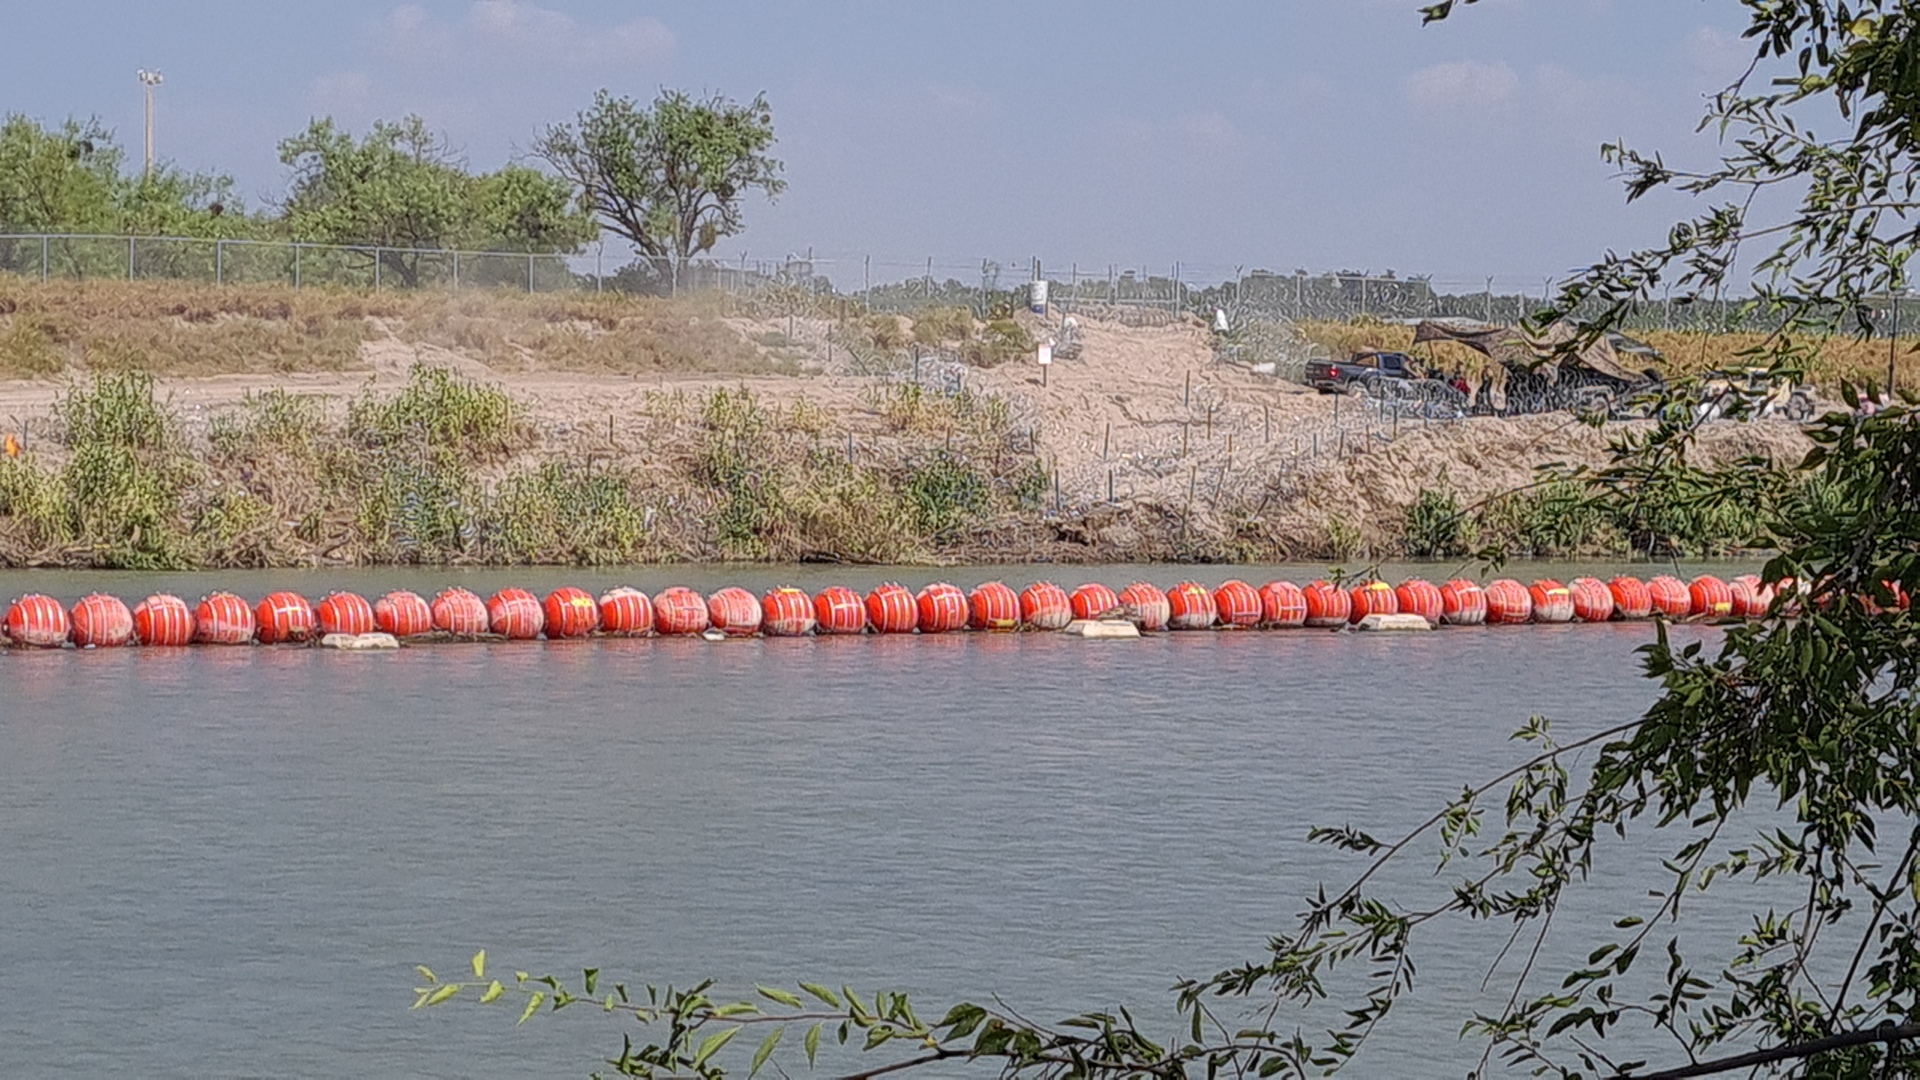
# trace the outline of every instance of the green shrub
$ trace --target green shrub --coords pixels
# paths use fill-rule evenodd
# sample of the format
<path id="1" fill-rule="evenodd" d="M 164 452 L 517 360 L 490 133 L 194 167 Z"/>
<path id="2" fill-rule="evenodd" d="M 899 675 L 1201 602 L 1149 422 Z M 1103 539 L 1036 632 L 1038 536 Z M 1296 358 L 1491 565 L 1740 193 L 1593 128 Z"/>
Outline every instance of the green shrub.
<path id="1" fill-rule="evenodd" d="M 596 565 L 630 562 L 639 557 L 648 535 L 646 512 L 634 502 L 632 478 L 624 471 L 583 469 L 556 460 L 505 478 L 492 500 L 483 532 L 483 555 L 491 562 Z"/>
<path id="2" fill-rule="evenodd" d="M 938 539 L 971 522 L 985 510 L 991 499 L 991 486 L 987 477 L 963 457 L 941 448 L 910 464 L 900 485 L 900 493 L 911 509 L 917 528 L 926 535 Z"/>
<path id="3" fill-rule="evenodd" d="M 529 432 L 514 401 L 498 388 L 464 379 L 443 368 L 416 364 L 406 387 L 392 397 L 378 398 L 369 393 L 351 403 L 348 418 L 348 434 L 363 445 L 373 448 L 415 447 L 449 451 L 471 460 L 499 460 L 529 442 Z"/>
<path id="4" fill-rule="evenodd" d="M 1464 554 L 1472 544 L 1477 529 L 1461 508 L 1454 492 L 1423 488 L 1412 505 L 1407 509 L 1403 525 L 1403 546 L 1407 556 L 1415 558 L 1453 558 Z"/>

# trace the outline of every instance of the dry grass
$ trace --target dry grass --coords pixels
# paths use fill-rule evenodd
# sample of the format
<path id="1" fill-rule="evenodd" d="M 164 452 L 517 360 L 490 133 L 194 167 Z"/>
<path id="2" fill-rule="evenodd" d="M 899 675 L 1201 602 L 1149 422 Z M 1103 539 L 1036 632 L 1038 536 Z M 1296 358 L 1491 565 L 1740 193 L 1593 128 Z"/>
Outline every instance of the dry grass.
<path id="1" fill-rule="evenodd" d="M 29 282 L 16 278 L 0 278 L 0 377 L 27 378 L 57 375 L 69 370 L 102 371 L 141 370 L 166 376 L 347 370 L 359 366 L 359 346 L 372 332 L 366 321 L 368 299 L 344 292 L 279 288 L 223 288 L 159 282 Z"/>
<path id="2" fill-rule="evenodd" d="M 620 295 L 514 293 L 510 291 L 391 292 L 276 286 L 217 286 L 175 282 L 65 281 L 45 283 L 0 275 L 0 378 L 46 378 L 81 372 L 139 370 L 165 376 L 347 371 L 362 368 L 361 345 L 390 335 L 405 344 L 427 344 L 452 349 L 503 371 L 780 373 L 791 365 L 769 357 L 719 318 L 705 299 L 668 300 Z"/>
<path id="3" fill-rule="evenodd" d="M 1747 366 L 1754 362 L 1746 355 L 1765 346 L 1767 336 L 1755 333 L 1716 334 L 1670 331 L 1652 331 L 1634 335 L 1660 351 L 1665 359 L 1661 369 L 1670 377 Z M 1864 340 L 1852 337 L 1823 338 L 1806 368 L 1804 381 L 1831 392 L 1844 380 L 1885 382 L 1890 343 L 1884 339 Z M 1310 321 L 1299 324 L 1304 335 L 1338 357 L 1359 349 L 1372 348 L 1404 351 L 1412 349 L 1413 327 L 1370 320 L 1348 322 Z M 1441 367 L 1477 373 L 1488 362 L 1484 356 L 1453 343 L 1435 343 L 1420 347 Z M 1902 339 L 1895 354 L 1896 380 L 1902 386 L 1920 386 L 1920 339 Z"/>

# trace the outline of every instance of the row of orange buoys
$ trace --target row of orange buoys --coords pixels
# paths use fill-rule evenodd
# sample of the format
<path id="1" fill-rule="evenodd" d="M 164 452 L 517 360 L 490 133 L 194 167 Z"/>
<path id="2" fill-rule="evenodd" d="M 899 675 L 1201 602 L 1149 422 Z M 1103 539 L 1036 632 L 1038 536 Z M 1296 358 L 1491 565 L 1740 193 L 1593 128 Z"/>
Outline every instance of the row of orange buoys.
<path id="1" fill-rule="evenodd" d="M 997 581 L 966 591 L 941 581 L 914 592 L 897 583 L 882 584 L 864 595 L 837 585 L 814 594 L 785 586 L 760 594 L 730 586 L 705 596 L 687 587 L 673 586 L 651 596 L 620 586 L 597 597 L 569 585 L 541 597 L 520 588 L 505 588 L 487 598 L 455 586 L 429 599 L 405 590 L 372 601 L 351 592 L 333 592 L 314 604 L 298 593 L 277 590 L 253 604 L 229 592 L 212 593 L 193 606 L 172 595 L 151 595 L 130 609 L 116 596 L 90 594 L 68 609 L 47 595 L 31 594 L 12 603 L 3 625 L 6 641 L 27 647 L 303 643 L 331 635 L 389 634 L 400 639 L 446 638 L 569 639 L 593 636 L 795 636 L 1063 629 L 1074 620 L 1126 619 L 1145 631 L 1349 626 L 1374 615 L 1416 614 L 1433 625 L 1601 622 L 1616 620 L 1755 618 L 1770 609 L 1776 590 L 1751 573 L 1725 581 L 1707 574 L 1686 583 L 1675 577 L 1554 580 L 1433 583 L 1415 578 L 1395 586 L 1376 579 L 1355 583 L 1273 581 L 1259 587 L 1234 579 L 1212 588 L 1188 580 L 1165 591 L 1141 581 L 1116 592 L 1102 583 L 1085 583 L 1070 593 L 1048 581 L 1017 591 Z"/>

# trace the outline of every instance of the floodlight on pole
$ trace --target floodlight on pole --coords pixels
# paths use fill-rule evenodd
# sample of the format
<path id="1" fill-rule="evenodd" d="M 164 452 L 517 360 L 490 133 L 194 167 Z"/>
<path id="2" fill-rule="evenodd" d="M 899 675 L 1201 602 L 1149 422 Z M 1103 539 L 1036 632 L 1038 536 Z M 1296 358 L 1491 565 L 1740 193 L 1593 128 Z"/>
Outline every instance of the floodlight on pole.
<path id="1" fill-rule="evenodd" d="M 162 84 L 164 80 L 161 72 L 141 69 L 136 74 L 143 85 L 145 98 L 144 123 L 145 134 L 144 155 L 145 174 L 150 175 L 153 167 L 154 155 L 154 88 Z"/>

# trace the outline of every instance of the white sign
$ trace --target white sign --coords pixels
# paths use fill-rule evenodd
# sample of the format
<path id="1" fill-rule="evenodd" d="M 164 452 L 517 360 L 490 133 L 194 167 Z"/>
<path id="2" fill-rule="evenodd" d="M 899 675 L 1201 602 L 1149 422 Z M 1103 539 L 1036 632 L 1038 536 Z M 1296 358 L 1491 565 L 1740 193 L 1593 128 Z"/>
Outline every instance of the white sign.
<path id="1" fill-rule="evenodd" d="M 1037 359 L 1039 364 L 1044 366 L 1049 365 L 1053 362 L 1053 344 L 1050 340 L 1037 345 Z"/>

